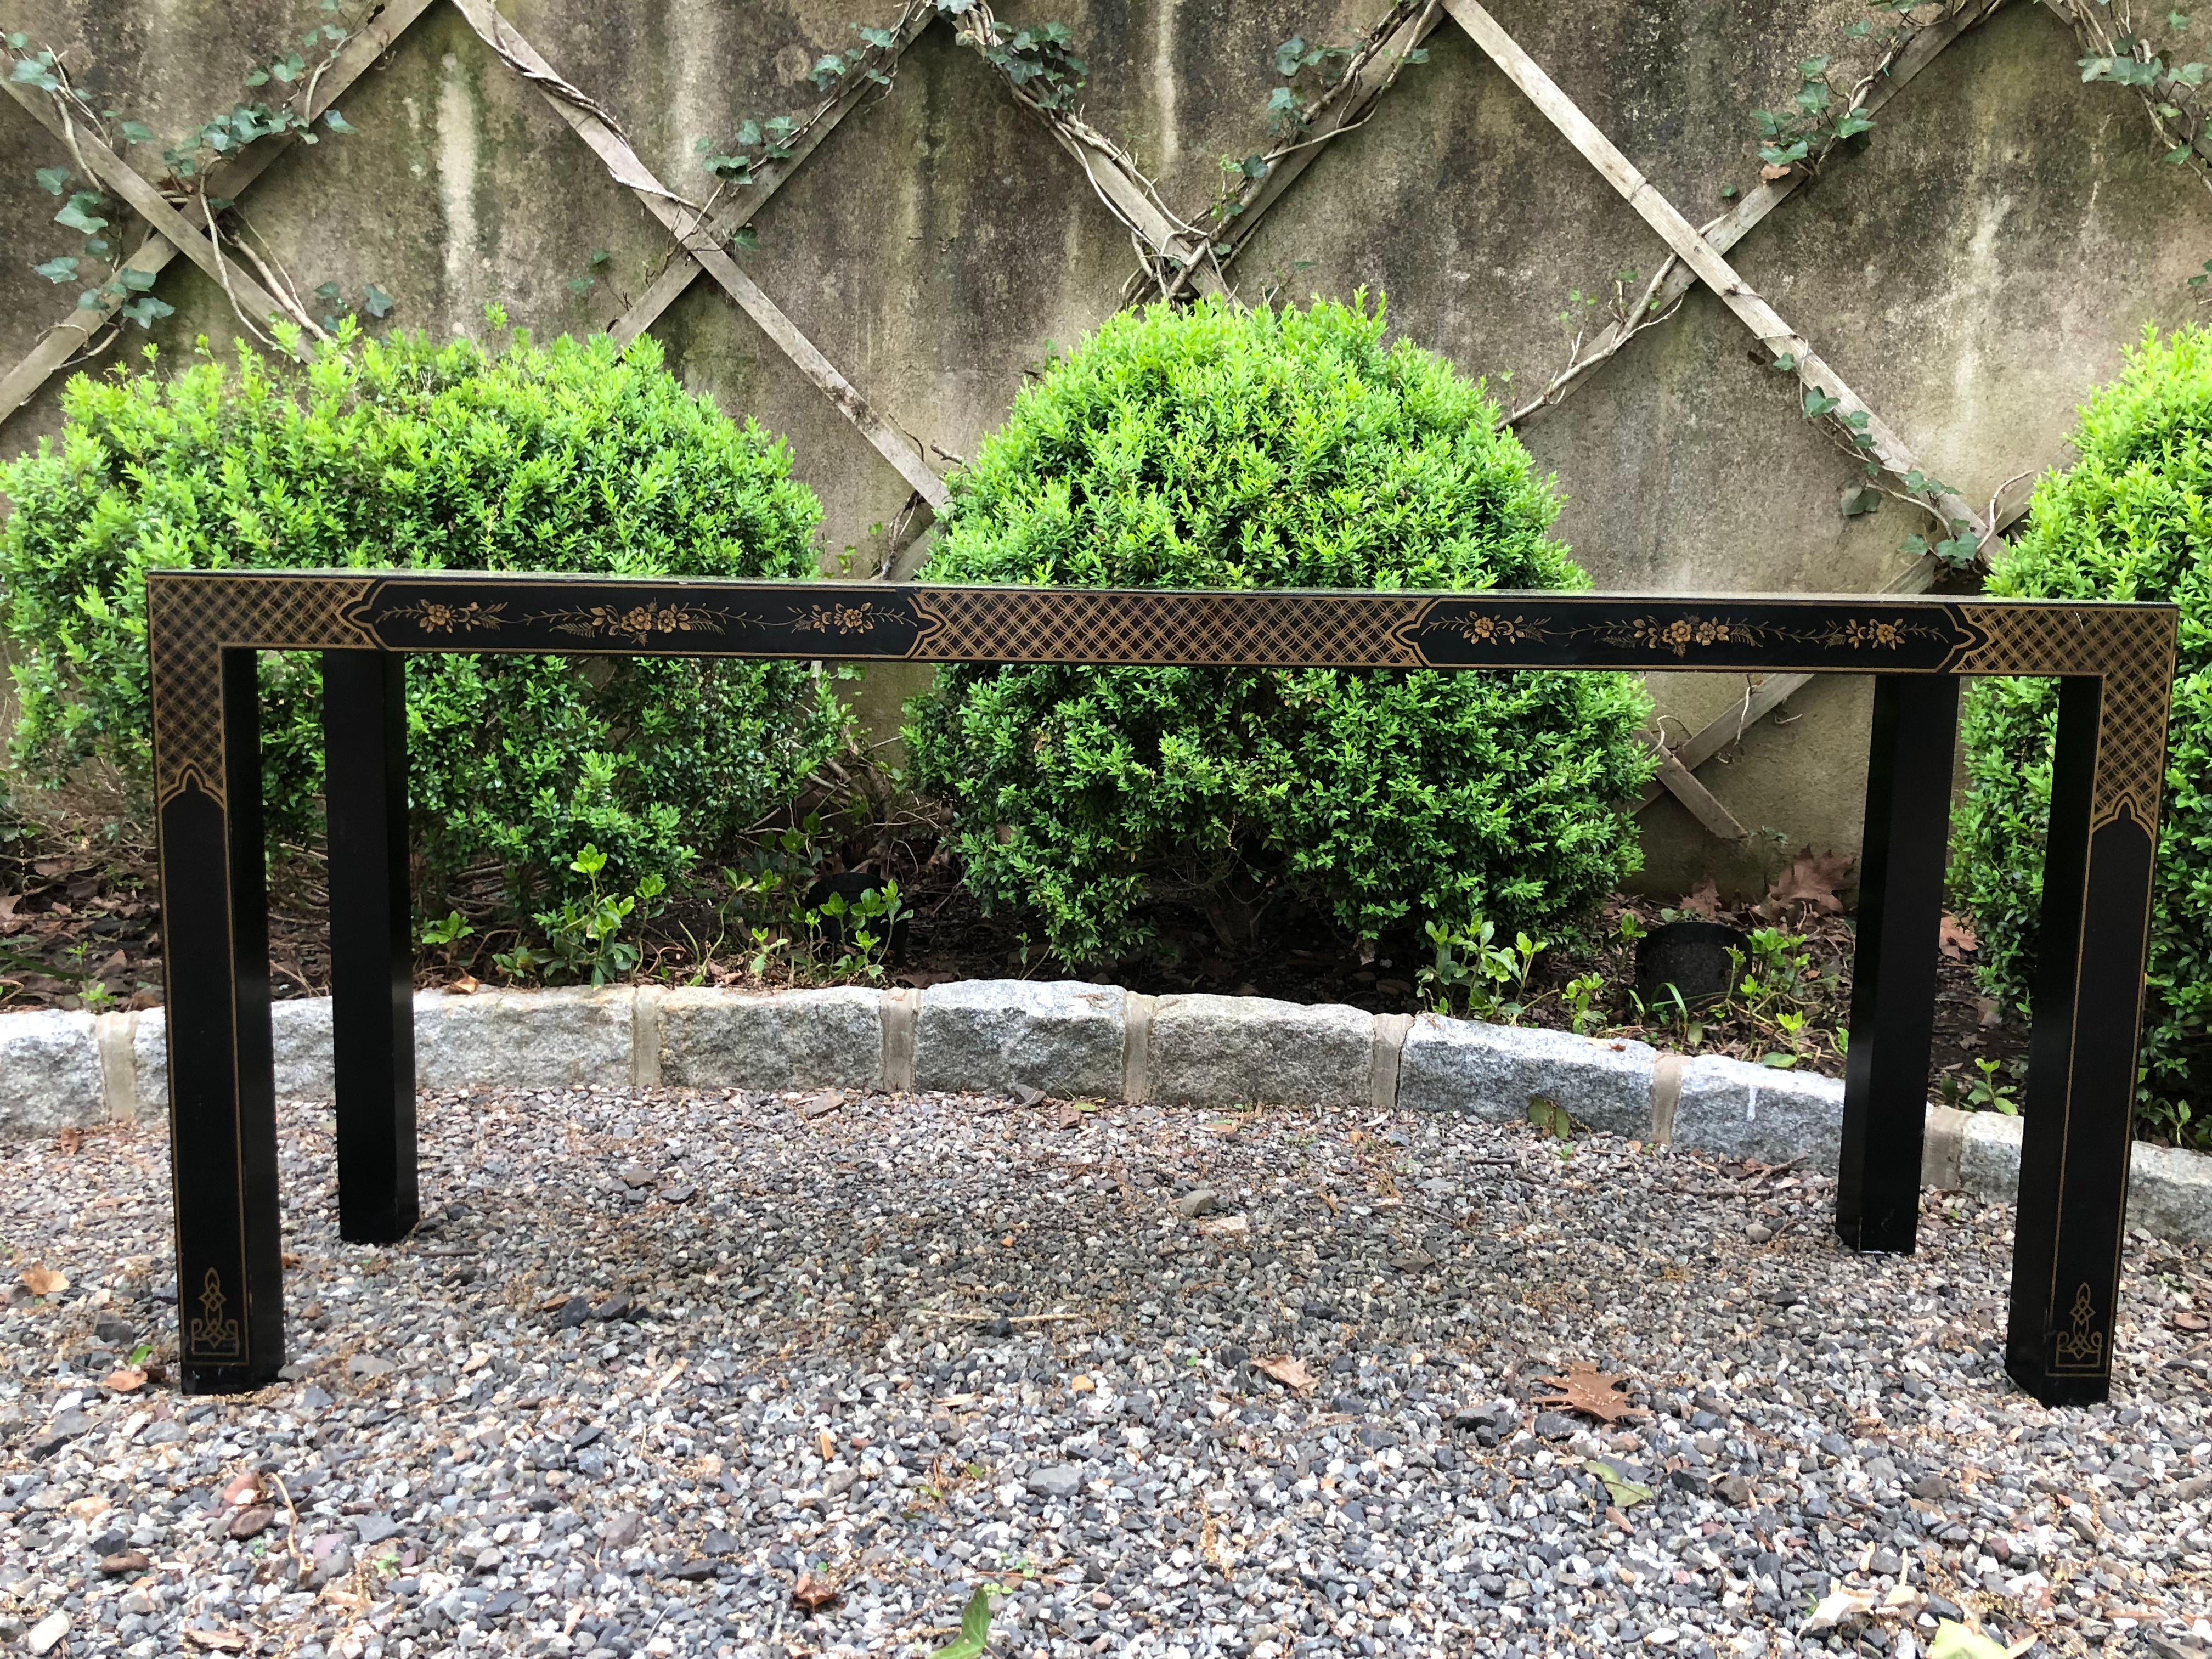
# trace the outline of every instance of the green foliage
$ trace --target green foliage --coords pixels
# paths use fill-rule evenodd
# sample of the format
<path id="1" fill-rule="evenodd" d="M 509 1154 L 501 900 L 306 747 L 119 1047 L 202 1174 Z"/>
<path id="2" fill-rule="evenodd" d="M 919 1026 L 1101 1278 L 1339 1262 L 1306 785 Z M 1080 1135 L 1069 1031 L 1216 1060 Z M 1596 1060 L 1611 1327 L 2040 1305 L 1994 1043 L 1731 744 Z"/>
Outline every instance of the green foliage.
<path id="1" fill-rule="evenodd" d="M 599 878 L 608 858 L 589 842 L 568 868 L 589 884 L 585 894 L 563 899 L 556 909 L 537 913 L 534 918 L 546 941 L 541 951 L 523 944 L 495 956 L 495 965 L 514 979 L 541 979 L 550 983 L 586 977 L 594 987 L 628 975 L 637 965 L 642 953 L 638 945 L 622 937 L 624 926 L 634 915 L 640 927 L 651 915 L 651 902 L 665 890 L 665 879 L 658 872 L 646 873 L 631 893 L 620 896 L 603 890 Z"/>
<path id="2" fill-rule="evenodd" d="M 0 469 L 14 510 L 0 535 L 0 623 L 14 653 L 21 714 L 14 755 L 26 774 L 48 784 L 94 761 L 141 785 L 148 775 L 144 579 L 153 568 L 440 568 L 722 577 L 807 577 L 819 505 L 791 477 L 786 446 L 682 389 L 648 337 L 620 351 L 604 337 L 538 346 L 519 331 L 504 348 L 359 337 L 351 320 L 303 368 L 241 349 L 234 367 L 204 355 L 176 374 L 77 376 L 64 392 L 65 434 Z M 513 895 L 582 893 L 571 862 L 586 842 L 605 851 L 621 886 L 674 878 L 697 852 L 718 851 L 789 797 L 839 742 L 842 720 L 830 687 L 797 663 L 421 655 L 407 659 L 412 814 L 426 867 L 425 911 L 441 915 L 452 877 L 486 862 L 504 870 Z M 278 837 L 298 842 L 320 827 L 319 676 L 313 656 L 264 654 L 261 669 L 268 817 Z"/>
<path id="3" fill-rule="evenodd" d="M 1638 862 L 1633 829 L 1614 806 L 1649 778 L 1650 760 L 1632 735 L 1649 704 L 1634 680 L 1618 676 L 957 666 L 939 671 L 934 694 L 909 703 L 907 737 L 915 781 L 952 805 L 968 881 L 984 902 L 1035 912 L 1062 960 L 1090 963 L 1134 951 L 1149 936 L 1139 907 L 1155 895 L 1194 900 L 1226 939 L 1247 936 L 1264 906 L 1292 896 L 1364 939 L 1422 921 L 1533 929 L 1607 891 Z M 1385 318 L 1364 299 L 1277 312 L 1214 303 L 1121 314 L 1022 392 L 1006 424 L 957 478 L 928 574 L 934 580 L 1147 587 L 1559 588 L 1585 585 L 1565 549 L 1546 536 L 1558 504 L 1481 386 L 1409 343 L 1384 345 Z"/>
<path id="4" fill-rule="evenodd" d="M 2068 473 L 2046 475 L 2037 486 L 2030 527 L 1992 571 L 1988 591 L 2006 597 L 2172 601 L 2182 614 L 2152 918 L 2141 1110 L 2146 1127 L 2190 1144 L 2212 1145 L 2207 1128 L 2212 1107 L 2212 331 L 2191 327 L 2164 339 L 2148 331 L 2116 380 L 2085 404 L 2074 443 L 2081 459 Z M 1958 898 L 1976 917 L 1984 986 L 2025 1008 L 2033 978 L 2058 688 L 2055 680 L 1978 680 L 1967 692 L 1962 727 L 1971 784 L 1956 832 L 1953 878 Z"/>

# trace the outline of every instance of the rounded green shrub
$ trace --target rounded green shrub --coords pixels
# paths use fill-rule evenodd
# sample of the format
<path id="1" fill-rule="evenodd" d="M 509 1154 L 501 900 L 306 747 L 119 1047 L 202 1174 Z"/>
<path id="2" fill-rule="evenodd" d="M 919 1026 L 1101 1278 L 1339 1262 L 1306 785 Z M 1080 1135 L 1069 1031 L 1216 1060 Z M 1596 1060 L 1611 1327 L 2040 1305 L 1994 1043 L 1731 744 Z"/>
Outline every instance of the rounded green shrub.
<path id="1" fill-rule="evenodd" d="M 2179 646 L 2150 932 L 2142 1077 L 2137 1097 L 2143 1129 L 2189 1144 L 2212 1146 L 2212 331 L 2188 327 L 2163 340 L 2152 330 L 2128 356 L 2122 374 L 2081 408 L 2076 465 L 2038 483 L 2027 532 L 1996 561 L 1987 591 L 2007 598 L 2172 601 L 2180 607 Z M 1977 921 L 1984 986 L 2025 1011 L 2033 987 L 2059 685 L 2056 680 L 1988 679 L 1969 690 L 1961 723 L 1970 783 L 1954 836 L 1954 895 Z"/>
<path id="2" fill-rule="evenodd" d="M 909 706 L 906 736 L 914 780 L 951 805 L 967 880 L 983 902 L 1032 912 L 1062 960 L 1094 963 L 1138 951 L 1150 936 L 1145 907 L 1160 898 L 1200 905 L 1224 939 L 1247 938 L 1264 907 L 1291 896 L 1361 939 L 1416 921 L 1532 927 L 1556 921 L 1609 890 L 1639 863 L 1633 827 L 1616 805 L 1648 779 L 1651 763 L 1632 734 L 1649 703 L 1632 678 L 1583 674 L 952 666 Z M 1548 532 L 1558 502 L 1481 386 L 1409 342 L 1385 344 L 1385 313 L 1362 298 L 1281 311 L 1208 302 L 1120 314 L 1022 392 L 1008 421 L 957 477 L 927 574 L 933 580 L 1206 588 L 1577 588 L 1588 580 Z"/>
<path id="3" fill-rule="evenodd" d="M 26 775 L 51 784 L 94 762 L 142 787 L 149 773 L 144 579 L 152 568 L 416 568 L 757 578 L 811 576 L 818 502 L 790 473 L 786 445 L 682 389 L 648 336 L 620 350 L 604 337 L 538 346 L 518 331 L 496 351 L 469 340 L 434 348 L 418 337 L 360 337 L 349 332 L 303 365 L 270 362 L 243 348 L 231 366 L 202 352 L 179 373 L 112 374 L 69 383 L 63 437 L 0 468 L 13 511 L 0 535 L 0 623 L 11 646 L 21 711 L 13 753 Z M 799 664 L 421 655 L 407 660 L 411 808 L 432 904 L 461 871 L 498 869 L 516 897 L 571 888 L 570 862 L 587 842 L 605 851 L 623 883 L 677 872 L 788 799 L 840 741 L 843 720 L 830 690 Z M 320 828 L 320 684 L 316 658 L 295 653 L 262 657 L 266 807 L 273 835 L 296 842 Z"/>

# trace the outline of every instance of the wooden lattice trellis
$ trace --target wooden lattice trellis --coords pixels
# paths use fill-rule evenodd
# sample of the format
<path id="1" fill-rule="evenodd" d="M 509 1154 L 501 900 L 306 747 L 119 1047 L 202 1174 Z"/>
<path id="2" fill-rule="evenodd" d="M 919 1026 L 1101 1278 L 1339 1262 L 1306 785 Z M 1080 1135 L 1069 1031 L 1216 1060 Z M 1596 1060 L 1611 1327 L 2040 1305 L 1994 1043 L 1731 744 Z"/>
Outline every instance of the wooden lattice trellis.
<path id="1" fill-rule="evenodd" d="M 1237 217 L 1212 230 L 1171 215 L 1124 152 L 1077 119 L 1047 118 L 1054 139 L 1081 167 L 1098 200 L 1133 234 L 1145 267 L 1129 295 L 1225 290 L 1224 267 L 1331 138 L 1366 121 L 1409 53 L 1446 21 L 1453 21 L 1668 246 L 1669 255 L 1626 316 L 1606 330 L 1514 422 L 1538 418 L 1631 337 L 1702 283 L 1808 390 L 1835 400 L 1835 413 L 1857 424 L 1863 453 L 1947 525 L 1966 527 L 1983 544 L 2004 526 L 1994 501 L 1984 511 L 1924 478 L 1914 453 L 1803 336 L 1741 277 L 1728 252 L 1802 185 L 1804 168 L 1761 184 L 1723 216 L 1696 227 L 1633 165 L 1477 0 L 1402 0 L 1385 18 L 1306 133 L 1245 188 Z M 787 155 L 757 170 L 740 204 L 705 214 L 659 181 L 611 121 L 605 106 L 565 78 L 489 0 L 450 1 L 500 61 L 526 78 L 677 242 L 676 257 L 609 330 L 624 343 L 647 330 L 702 273 L 714 279 L 908 485 L 915 510 L 881 574 L 923 532 L 947 489 L 915 439 L 884 417 L 739 265 L 728 250 L 730 231 L 762 209 L 874 86 L 858 77 L 807 126 Z M 147 224 L 150 234 L 125 264 L 151 277 L 181 252 L 222 285 L 242 315 L 282 317 L 288 308 L 223 252 L 218 237 L 192 223 L 143 175 L 70 118 L 65 102 L 15 81 L 6 90 Z M 1661 769 L 1638 808 L 1670 792 L 1714 835 L 1737 841 L 1747 832 L 1692 773 L 1807 682 L 1807 676 L 1784 673 L 1747 685 L 1742 703 L 1671 750 L 1652 733 Z M 1869 116 L 2007 0 L 1947 0 L 1936 20 L 1912 30 L 1859 95 Z M 391 0 L 344 43 L 304 99 L 303 116 L 315 119 L 368 72 L 437 0 Z M 8 419 L 112 316 L 119 298 L 64 318 L 0 382 L 0 422 Z M 222 184 L 234 199 L 295 137 L 287 131 L 257 139 L 225 161 Z M 942 18 L 932 3 L 908 4 L 887 52 L 891 65 Z M 1889 593 L 1925 592 L 1940 568 L 1925 554 L 1884 585 Z"/>

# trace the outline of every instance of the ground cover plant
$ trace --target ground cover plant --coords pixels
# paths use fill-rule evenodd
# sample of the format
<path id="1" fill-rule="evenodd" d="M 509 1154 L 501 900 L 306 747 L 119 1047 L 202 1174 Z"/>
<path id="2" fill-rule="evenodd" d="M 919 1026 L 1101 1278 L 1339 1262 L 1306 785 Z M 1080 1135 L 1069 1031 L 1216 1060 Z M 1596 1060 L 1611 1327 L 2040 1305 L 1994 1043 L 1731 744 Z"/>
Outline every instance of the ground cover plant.
<path id="1" fill-rule="evenodd" d="M 1634 828 L 1616 807 L 1648 778 L 1651 762 L 1633 735 L 1649 705 L 1638 683 L 1624 676 L 950 666 L 908 710 L 911 779 L 953 813 L 952 846 L 980 902 L 1034 917 L 1042 945 L 1068 963 L 1103 963 L 1136 954 L 1157 936 L 1147 906 L 1165 898 L 1196 904 L 1223 942 L 1248 940 L 1265 912 L 1288 901 L 1370 945 L 1390 929 L 1427 921 L 1454 930 L 1551 925 L 1589 906 L 1638 864 Z M 1213 302 L 1124 313 L 1043 371 L 954 482 L 928 579 L 1143 587 L 1573 588 L 1588 581 L 1549 531 L 1558 501 L 1481 385 L 1408 341 L 1387 342 L 1384 310 L 1361 297 L 1297 311 Z"/>
<path id="2" fill-rule="evenodd" d="M 2181 608 L 2180 637 L 2151 927 L 2140 1113 L 2148 1131 L 2185 1144 L 2212 1147 L 2212 331 L 2188 327 L 2164 338 L 2148 331 L 2117 379 L 2085 404 L 2074 442 L 2080 461 L 2039 483 L 2028 529 L 1994 565 L 1987 591 L 2003 597 L 2171 601 Z M 1970 781 L 1954 833 L 1954 892 L 1978 922 L 1984 981 L 1990 992 L 2024 1009 L 2033 984 L 2042 867 L 2059 688 L 2054 680 L 1992 679 L 1969 688 L 1961 726 Z"/>
<path id="3" fill-rule="evenodd" d="M 241 349 L 232 363 L 203 351 L 173 373 L 149 349 L 145 373 L 77 376 L 64 393 L 64 434 L 0 469 L 14 510 L 0 536 L 0 608 L 21 711 L 12 752 L 21 779 L 53 787 L 94 769 L 120 781 L 125 814 L 143 814 L 148 761 L 143 596 L 146 571 L 158 567 L 396 567 L 789 578 L 814 574 L 818 502 L 791 474 L 785 444 L 680 386 L 648 336 L 620 350 L 605 337 L 538 344 L 517 330 L 501 345 L 360 337 L 349 322 L 302 368 Z M 845 720 L 830 687 L 800 663 L 417 656 L 406 662 L 418 902 L 440 915 L 453 886 L 492 879 L 507 909 L 573 919 L 586 954 L 603 890 L 645 904 L 702 856 L 725 852 L 764 815 L 784 805 L 842 741 Z M 262 657 L 266 805 L 274 840 L 304 847 L 320 829 L 319 675 L 313 655 Z"/>

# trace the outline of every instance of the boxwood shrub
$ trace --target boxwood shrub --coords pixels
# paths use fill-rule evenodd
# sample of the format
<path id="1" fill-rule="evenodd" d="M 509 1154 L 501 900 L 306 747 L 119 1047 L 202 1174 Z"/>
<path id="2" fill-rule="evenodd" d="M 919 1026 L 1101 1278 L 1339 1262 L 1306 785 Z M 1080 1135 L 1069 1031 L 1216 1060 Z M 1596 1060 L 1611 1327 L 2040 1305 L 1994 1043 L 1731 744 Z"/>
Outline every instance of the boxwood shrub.
<path id="1" fill-rule="evenodd" d="M 1632 734 L 1649 707 L 1638 683 L 1621 676 L 951 666 L 909 708 L 906 735 L 914 780 L 951 805 L 966 878 L 984 902 L 1031 915 L 1063 961 L 1096 963 L 1144 947 L 1151 901 L 1174 898 L 1201 906 L 1225 939 L 1246 939 L 1267 906 L 1288 896 L 1310 905 L 1346 935 L 1371 940 L 1403 924 L 1547 926 L 1607 891 L 1639 862 L 1635 833 L 1617 805 L 1645 782 L 1651 763 Z M 1480 384 L 1412 343 L 1386 343 L 1384 309 L 1364 299 L 1298 310 L 1203 304 L 1121 314 L 1043 372 L 958 477 L 927 574 L 936 580 L 1210 588 L 1571 588 L 1588 582 L 1549 530 L 1558 501 Z"/>
<path id="2" fill-rule="evenodd" d="M 95 762 L 143 787 L 149 764 L 145 573 L 157 567 L 406 567 L 714 576 L 810 576 L 819 503 L 791 471 L 785 444 L 681 388 L 649 336 L 620 351 L 605 337 L 538 345 L 518 330 L 501 347 L 347 336 L 301 366 L 242 350 L 227 365 L 205 350 L 172 374 L 148 352 L 147 372 L 76 377 L 64 392 L 64 434 L 0 469 L 13 511 L 0 535 L 0 608 L 21 709 L 13 756 L 26 775 L 50 785 Z M 463 870 L 497 868 L 517 898 L 570 887 L 569 863 L 587 842 L 610 854 L 610 878 L 669 878 L 787 799 L 839 741 L 842 717 L 830 690 L 799 664 L 422 655 L 407 660 L 412 811 L 431 903 Z M 272 835 L 295 842 L 320 828 L 319 675 L 312 654 L 262 657 L 266 804 Z"/>
<path id="3" fill-rule="evenodd" d="M 2139 1127 L 2160 1137 L 2212 1147 L 2212 331 L 2188 327 L 2164 339 L 2148 331 L 2115 381 L 2088 399 L 2074 440 L 2078 463 L 2039 483 L 2027 531 L 1997 562 L 1987 590 L 2012 598 L 2172 601 L 2181 608 L 2179 648 L 2151 927 Z M 2033 980 L 2058 689 L 2056 680 L 1991 679 L 1969 689 L 1961 724 L 1970 782 L 1954 838 L 1954 888 L 1977 922 L 1984 987 L 2026 1011 Z"/>

